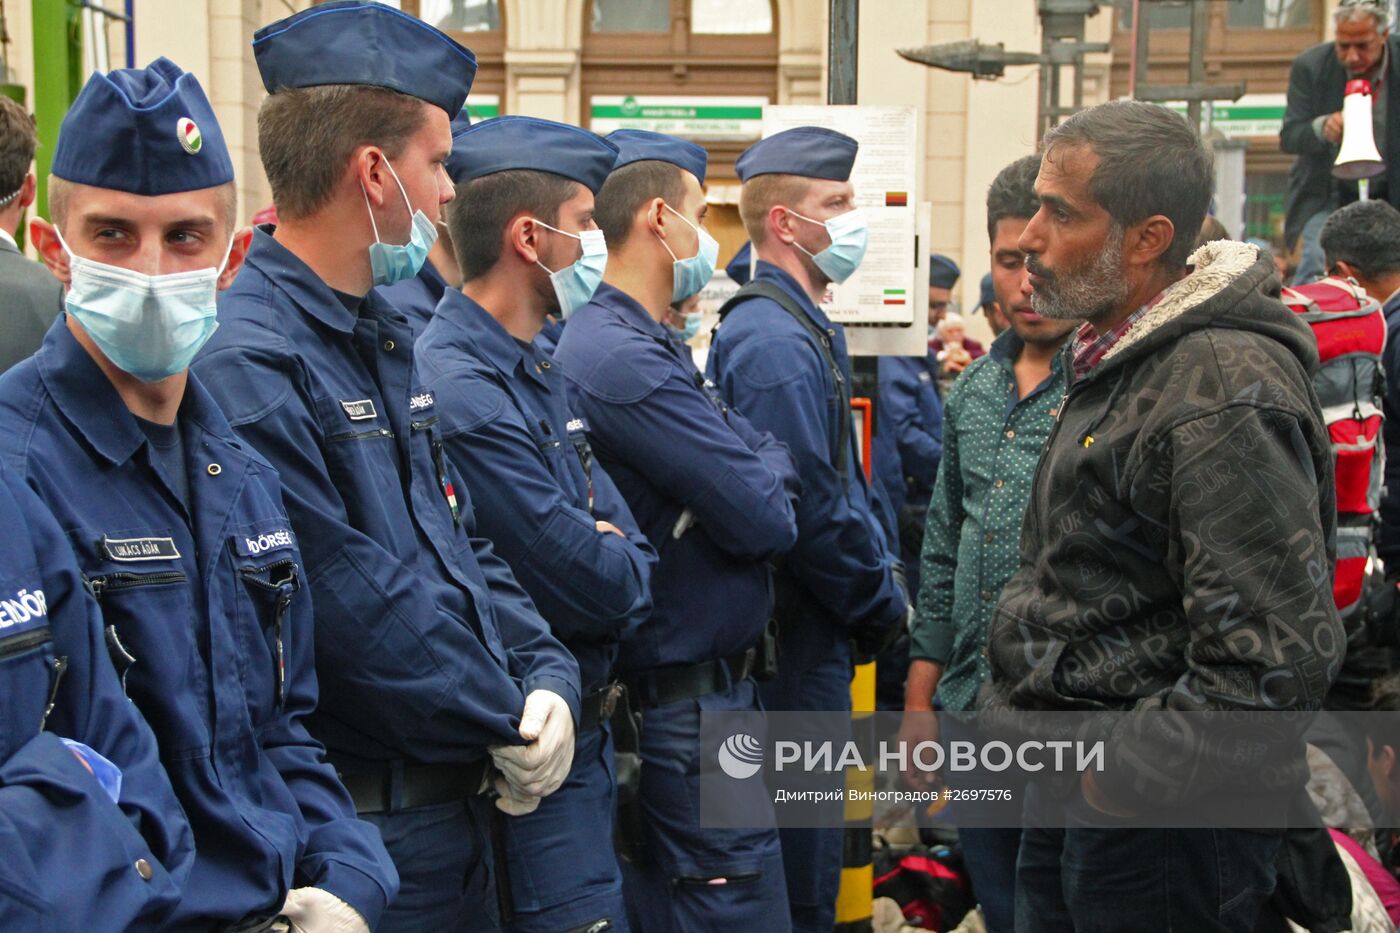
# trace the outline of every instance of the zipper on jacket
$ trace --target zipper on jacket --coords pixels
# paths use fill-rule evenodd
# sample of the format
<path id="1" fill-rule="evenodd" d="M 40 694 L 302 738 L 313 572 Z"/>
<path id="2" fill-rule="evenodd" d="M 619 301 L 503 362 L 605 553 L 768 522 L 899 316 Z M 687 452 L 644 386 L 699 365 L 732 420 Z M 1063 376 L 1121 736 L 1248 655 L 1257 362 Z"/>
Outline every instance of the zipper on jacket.
<path id="1" fill-rule="evenodd" d="M 51 639 L 51 632 L 49 626 L 44 626 L 0 638 L 0 660 L 21 654 Z"/>
<path id="2" fill-rule="evenodd" d="M 287 558 L 259 567 L 241 569 L 239 574 L 259 588 L 273 589 L 277 591 L 273 621 L 275 640 L 275 676 L 277 696 L 276 706 L 279 711 L 284 707 L 286 693 L 284 624 L 286 613 L 295 594 L 300 588 L 297 566 L 294 560 Z M 277 571 L 289 571 L 286 575 L 276 580 Z M 265 582 L 259 578 L 266 573 L 269 579 Z"/>
<path id="3" fill-rule="evenodd" d="M 187 578 L 183 571 L 163 571 L 148 573 L 119 572 L 91 578 L 87 581 L 87 588 L 94 598 L 100 601 L 106 591 L 126 589 L 144 586 L 166 585 L 185 582 Z"/>
<path id="4" fill-rule="evenodd" d="M 393 432 L 384 428 L 378 428 L 372 430 L 360 432 L 347 432 L 328 436 L 325 441 L 330 442 L 369 439 L 381 437 L 386 438 L 394 438 Z"/>
<path id="5" fill-rule="evenodd" d="M 42 731 L 45 727 L 48 719 L 55 708 L 60 684 L 69 664 L 67 656 L 57 656 L 50 661 L 51 677 L 48 699 L 38 728 Z"/>

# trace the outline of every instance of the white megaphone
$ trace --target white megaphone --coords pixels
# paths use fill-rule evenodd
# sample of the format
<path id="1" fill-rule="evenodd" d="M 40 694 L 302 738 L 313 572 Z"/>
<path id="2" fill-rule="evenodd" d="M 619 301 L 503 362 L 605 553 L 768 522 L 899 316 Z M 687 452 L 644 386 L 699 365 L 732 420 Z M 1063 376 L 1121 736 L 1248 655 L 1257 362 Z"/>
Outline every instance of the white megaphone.
<path id="1" fill-rule="evenodd" d="M 1333 177 L 1346 180 L 1359 180 L 1371 178 L 1385 171 L 1385 166 L 1374 140 L 1372 117 L 1372 98 L 1370 82 L 1364 79 L 1353 79 L 1346 84 L 1343 108 L 1343 137 L 1340 151 L 1332 169 Z"/>

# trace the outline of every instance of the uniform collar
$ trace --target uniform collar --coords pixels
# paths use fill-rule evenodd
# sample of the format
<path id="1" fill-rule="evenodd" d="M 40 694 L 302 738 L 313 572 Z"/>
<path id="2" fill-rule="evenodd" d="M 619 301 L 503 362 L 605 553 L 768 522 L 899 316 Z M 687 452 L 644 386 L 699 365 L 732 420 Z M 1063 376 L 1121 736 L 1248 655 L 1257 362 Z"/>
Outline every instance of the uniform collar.
<path id="1" fill-rule="evenodd" d="M 670 338 L 665 326 L 658 322 L 634 297 L 605 282 L 599 285 L 593 297 L 593 302 L 615 310 L 624 323 L 647 336 L 668 343 Z"/>
<path id="2" fill-rule="evenodd" d="M 330 287 L 298 257 L 272 237 L 273 224 L 257 226 L 245 263 L 263 274 L 305 312 L 330 328 L 348 334 L 354 331 L 357 316 L 346 308 Z"/>
<path id="3" fill-rule="evenodd" d="M 445 293 L 437 313 L 450 326 L 458 328 L 469 339 L 478 358 L 500 371 L 508 378 L 513 376 L 517 369 L 543 386 L 545 382 L 540 371 L 540 361 L 533 346 L 528 349 L 518 341 L 483 307 L 460 291 L 452 290 Z"/>
<path id="4" fill-rule="evenodd" d="M 7 230 L 0 229 L 0 251 L 6 251 L 19 252 L 17 241 Z"/>
<path id="5" fill-rule="evenodd" d="M 823 330 L 828 330 L 832 327 L 830 320 L 820 308 L 813 304 L 808 294 L 789 273 L 775 265 L 763 260 L 758 260 L 753 279 L 771 281 L 793 297 L 813 321 L 817 323 Z"/>
<path id="6" fill-rule="evenodd" d="M 66 315 L 62 313 L 50 328 L 36 359 L 41 378 L 63 417 L 73 424 L 95 450 L 113 465 L 128 462 L 146 440 L 146 436 L 105 374 L 67 328 Z M 209 433 L 227 433 L 226 422 L 211 398 L 191 372 L 179 410 L 179 417 L 186 422 L 196 424 Z"/>

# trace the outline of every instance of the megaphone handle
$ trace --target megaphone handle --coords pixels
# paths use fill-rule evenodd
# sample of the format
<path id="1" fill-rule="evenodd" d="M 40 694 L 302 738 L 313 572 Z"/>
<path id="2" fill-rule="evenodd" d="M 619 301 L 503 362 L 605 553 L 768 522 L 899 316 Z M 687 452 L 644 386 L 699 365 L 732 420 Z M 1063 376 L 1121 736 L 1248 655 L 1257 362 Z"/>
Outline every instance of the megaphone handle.
<path id="1" fill-rule="evenodd" d="M 1369 201 L 1369 178 L 1358 179 L 1358 183 L 1359 201 Z"/>

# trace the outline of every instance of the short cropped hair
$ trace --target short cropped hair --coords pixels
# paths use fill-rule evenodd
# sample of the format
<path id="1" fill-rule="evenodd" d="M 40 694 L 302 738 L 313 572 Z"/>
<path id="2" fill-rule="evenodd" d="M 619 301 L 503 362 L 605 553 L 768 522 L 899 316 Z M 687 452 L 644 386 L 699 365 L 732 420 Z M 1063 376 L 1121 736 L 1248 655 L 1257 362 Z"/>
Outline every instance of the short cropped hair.
<path id="1" fill-rule="evenodd" d="M 629 237 L 636 212 L 645 204 L 654 198 L 660 197 L 675 210 L 679 211 L 685 191 L 682 169 L 673 163 L 657 160 L 644 160 L 630 163 L 609 174 L 595 201 L 595 221 L 603 232 L 611 249 L 623 247 Z"/>
<path id="2" fill-rule="evenodd" d="M 1391 16 L 1390 5 L 1386 0 L 1341 0 L 1333 16 L 1335 24 L 1357 20 L 1367 15 L 1373 18 L 1377 32 L 1384 32 L 1389 29 Z"/>
<path id="3" fill-rule="evenodd" d="M 997 225 L 1003 219 L 1030 219 L 1038 212 L 1039 203 L 1034 191 L 1034 183 L 1037 176 L 1041 160 L 1040 155 L 1034 154 L 1020 158 L 1002 169 L 989 187 L 987 197 L 987 227 L 990 242 L 995 240 Z"/>
<path id="4" fill-rule="evenodd" d="M 1384 200 L 1369 200 L 1351 203 L 1333 212 L 1324 224 L 1319 240 L 1329 270 L 1336 262 L 1346 262 L 1367 279 L 1400 271 L 1400 212 Z"/>
<path id="5" fill-rule="evenodd" d="M 312 215 L 330 200 L 335 184 L 340 180 L 355 149 L 364 145 L 377 145 L 392 159 L 401 154 L 410 138 L 424 125 L 426 102 L 393 90 L 359 85 L 331 85 L 280 90 L 263 101 L 258 116 L 259 151 L 280 219 L 300 219 Z"/>
<path id="6" fill-rule="evenodd" d="M 741 189 L 739 208 L 740 216 L 749 238 L 755 247 L 764 245 L 766 238 L 766 218 L 773 205 L 789 205 L 798 201 L 807 193 L 811 181 L 804 176 L 775 173 L 758 175 L 744 184 Z"/>
<path id="7" fill-rule="evenodd" d="M 455 253 L 464 281 L 471 281 L 488 273 L 500 259 L 506 225 L 516 216 L 523 213 L 550 225 L 557 225 L 561 206 L 575 196 L 580 186 L 577 182 L 553 173 L 528 170 L 513 170 L 493 173 L 457 185 L 455 199 L 447 205 L 446 218 Z"/>
<path id="8" fill-rule="evenodd" d="M 35 119 L 22 105 L 0 94 L 0 199 L 9 198 L 21 188 L 27 175 L 37 147 L 37 136 Z M 0 207 L 8 206 L 9 201 L 5 201 Z"/>
<path id="9" fill-rule="evenodd" d="M 1209 206 L 1214 182 L 1213 159 L 1196 130 L 1180 115 L 1162 106 L 1139 101 L 1112 101 L 1076 113 L 1046 133 L 1043 144 L 1046 159 L 1055 157 L 1055 150 L 1082 146 L 1092 149 L 1100 160 L 1090 181 L 1090 193 L 1122 229 L 1156 214 L 1168 217 L 1174 228 L 1174 239 L 1158 260 L 1165 267 L 1174 271 L 1185 266 Z"/>

